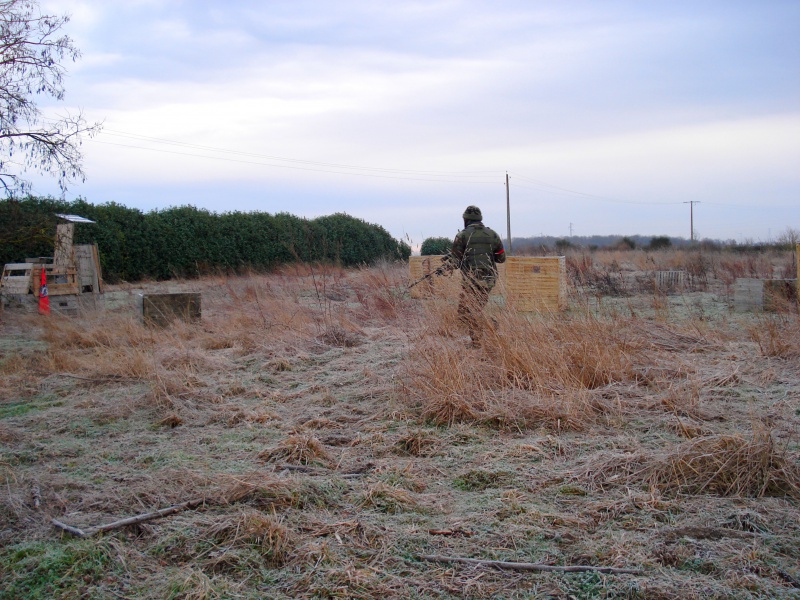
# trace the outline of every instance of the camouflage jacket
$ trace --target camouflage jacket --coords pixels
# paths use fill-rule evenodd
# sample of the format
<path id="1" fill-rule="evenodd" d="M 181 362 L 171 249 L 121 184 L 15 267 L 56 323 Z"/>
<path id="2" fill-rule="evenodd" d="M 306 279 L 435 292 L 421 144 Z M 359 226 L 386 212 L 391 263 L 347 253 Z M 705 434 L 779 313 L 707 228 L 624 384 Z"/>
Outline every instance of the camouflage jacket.
<path id="1" fill-rule="evenodd" d="M 477 279 L 493 283 L 496 277 L 496 263 L 504 263 L 506 258 L 502 242 L 498 234 L 493 230 L 485 226 L 480 222 L 472 222 L 465 229 L 458 233 L 452 245 L 451 254 L 463 272 Z"/>

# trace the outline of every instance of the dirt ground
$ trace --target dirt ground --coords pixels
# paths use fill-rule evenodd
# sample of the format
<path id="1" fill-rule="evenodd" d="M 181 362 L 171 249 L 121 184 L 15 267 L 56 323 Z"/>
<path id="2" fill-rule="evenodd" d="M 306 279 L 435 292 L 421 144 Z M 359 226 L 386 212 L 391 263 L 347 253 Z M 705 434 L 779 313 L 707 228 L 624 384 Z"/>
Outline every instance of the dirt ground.
<path id="1" fill-rule="evenodd" d="M 797 313 L 736 314 L 723 286 L 669 293 L 633 291 L 609 297 L 588 285 L 570 285 L 570 311 L 556 315 L 521 315 L 493 306 L 482 348 L 472 348 L 455 315 L 455 298 L 410 299 L 406 266 L 389 264 L 358 270 L 303 266 L 268 274 L 116 288 L 114 308 L 75 317 L 43 317 L 5 311 L 0 318 L 0 598 L 800 598 L 800 324 Z M 143 326 L 134 306 L 138 291 L 165 289 L 202 293 L 202 321 L 159 329 Z M 192 501 L 170 515 L 101 532 L 98 526 Z M 450 559 L 528 563 L 562 570 L 511 570 Z M 79 537 L 54 524 L 54 520 L 87 534 Z"/>

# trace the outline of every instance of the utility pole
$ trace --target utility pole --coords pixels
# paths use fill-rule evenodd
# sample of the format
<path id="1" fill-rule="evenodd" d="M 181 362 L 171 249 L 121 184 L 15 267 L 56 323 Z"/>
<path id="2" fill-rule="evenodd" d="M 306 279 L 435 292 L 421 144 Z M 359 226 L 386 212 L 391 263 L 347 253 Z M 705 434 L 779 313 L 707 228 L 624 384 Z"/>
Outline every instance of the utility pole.
<path id="1" fill-rule="evenodd" d="M 685 203 L 690 204 L 690 241 L 694 242 L 694 237 L 693 216 L 693 208 L 694 204 L 700 203 L 700 201 L 686 201 Z"/>
<path id="2" fill-rule="evenodd" d="M 506 183 L 505 181 L 507 196 L 507 229 L 508 255 L 511 256 L 512 255 L 511 232 L 510 207 L 510 197 L 509 180 L 508 171 L 506 174 Z"/>

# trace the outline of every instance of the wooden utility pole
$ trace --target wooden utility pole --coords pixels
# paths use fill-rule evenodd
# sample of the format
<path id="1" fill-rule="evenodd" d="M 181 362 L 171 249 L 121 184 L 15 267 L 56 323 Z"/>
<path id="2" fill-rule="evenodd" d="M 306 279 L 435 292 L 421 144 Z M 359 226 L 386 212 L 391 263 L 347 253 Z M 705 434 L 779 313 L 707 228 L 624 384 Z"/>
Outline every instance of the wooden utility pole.
<path id="1" fill-rule="evenodd" d="M 686 203 L 690 204 L 690 241 L 694 242 L 694 237 L 693 216 L 693 208 L 694 204 L 700 203 L 700 201 L 687 201 Z"/>
<path id="2" fill-rule="evenodd" d="M 509 178 L 508 173 L 506 173 L 506 179 L 507 205 L 507 234 L 508 256 L 511 256 L 512 254 L 510 215 L 510 201 Z"/>

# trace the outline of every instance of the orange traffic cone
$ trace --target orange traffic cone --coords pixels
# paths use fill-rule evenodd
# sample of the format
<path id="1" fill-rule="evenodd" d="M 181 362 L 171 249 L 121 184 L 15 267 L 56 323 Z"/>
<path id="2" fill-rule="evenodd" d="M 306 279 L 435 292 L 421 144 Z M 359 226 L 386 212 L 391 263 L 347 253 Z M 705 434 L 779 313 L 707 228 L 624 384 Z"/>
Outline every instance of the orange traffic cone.
<path id="1" fill-rule="evenodd" d="M 50 305 L 46 277 L 46 270 L 44 265 L 42 265 L 41 272 L 40 290 L 39 299 L 39 314 L 50 315 Z"/>

